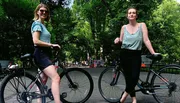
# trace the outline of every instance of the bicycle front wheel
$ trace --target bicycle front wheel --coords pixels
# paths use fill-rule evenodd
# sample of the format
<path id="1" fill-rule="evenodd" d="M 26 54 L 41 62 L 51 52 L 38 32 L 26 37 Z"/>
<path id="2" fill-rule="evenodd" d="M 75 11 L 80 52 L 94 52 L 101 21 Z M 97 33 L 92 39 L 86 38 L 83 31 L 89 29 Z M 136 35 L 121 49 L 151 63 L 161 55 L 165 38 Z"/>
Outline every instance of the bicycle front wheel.
<path id="1" fill-rule="evenodd" d="M 120 71 L 115 70 L 118 68 L 115 67 L 111 67 L 113 68 L 107 68 L 104 70 L 102 72 L 99 77 L 98 82 L 98 88 L 101 95 L 106 101 L 111 102 L 118 102 L 122 93 L 125 89 L 125 79 L 123 73 L 119 70 Z"/>
<path id="2" fill-rule="evenodd" d="M 165 67 L 164 67 L 161 69 L 160 70 L 159 75 L 154 75 L 151 82 L 152 84 L 152 88 L 153 96 L 158 103 L 180 103 L 180 97 L 179 99 L 180 95 L 180 67 L 176 65 L 170 65 Z"/>
<path id="3" fill-rule="evenodd" d="M 86 71 L 80 68 L 70 68 L 66 70 L 68 71 L 67 72 L 65 75 L 64 71 L 62 74 L 61 72 L 60 78 L 61 76 L 60 91 L 61 101 L 66 103 L 85 103 L 90 97 L 93 91 L 94 85 L 93 80 L 90 74 Z M 72 84 L 69 82 L 72 81 Z M 69 75 L 69 79 L 67 78 Z"/>
<path id="4" fill-rule="evenodd" d="M 36 78 L 30 74 L 25 72 L 20 71 L 8 75 L 1 81 L 0 92 L 0 103 L 37 103 L 37 101 L 42 101 L 39 103 L 45 103 L 45 97 L 38 98 L 34 98 L 36 97 L 36 94 L 44 94 L 43 88 L 39 82 L 40 81 L 36 81 L 35 82 Z"/>

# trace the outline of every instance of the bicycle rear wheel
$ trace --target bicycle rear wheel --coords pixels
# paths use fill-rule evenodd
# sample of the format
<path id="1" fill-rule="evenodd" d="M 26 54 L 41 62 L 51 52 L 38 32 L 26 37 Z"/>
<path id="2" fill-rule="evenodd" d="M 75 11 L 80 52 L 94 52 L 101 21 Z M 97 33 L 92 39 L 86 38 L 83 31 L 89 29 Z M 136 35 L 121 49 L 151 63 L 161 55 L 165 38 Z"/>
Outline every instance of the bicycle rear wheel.
<path id="1" fill-rule="evenodd" d="M 180 67 L 176 65 L 171 65 L 164 67 L 161 69 L 160 70 L 159 75 L 163 77 L 163 80 L 161 77 L 161 79 L 156 75 L 153 76 L 152 81 L 151 80 L 153 91 L 152 89 L 153 95 L 153 96 L 158 103 L 180 103 L 180 97 L 179 99 L 180 95 Z M 164 82 L 166 81 L 167 83 Z"/>
<path id="2" fill-rule="evenodd" d="M 61 101 L 64 103 L 85 103 L 90 97 L 93 91 L 94 85 L 91 75 L 86 71 L 80 68 L 69 68 L 71 69 L 67 69 L 67 74 L 66 76 L 65 72 L 61 73 L 60 78 L 61 76 L 60 91 Z M 67 75 L 70 77 L 70 78 L 75 86 L 72 86 L 67 78 L 67 76 Z"/>
<path id="3" fill-rule="evenodd" d="M 98 88 L 101 95 L 106 101 L 111 102 L 118 102 L 122 93 L 125 89 L 125 79 L 123 73 L 119 70 L 120 71 L 115 70 L 118 68 L 117 67 L 113 67 L 111 68 L 107 68 L 104 70 L 102 72 L 99 77 L 98 82 Z"/>
<path id="4" fill-rule="evenodd" d="M 35 82 L 36 78 L 30 74 L 22 71 L 19 71 L 8 75 L 1 81 L 0 92 L 0 103 L 37 103 L 37 98 L 32 97 L 35 96 L 37 94 L 44 94 L 43 88 L 42 87 L 38 80 L 36 81 Z M 42 97 L 38 99 L 41 100 L 41 103 L 45 103 L 45 97 Z M 39 92 L 38 90 L 39 88 Z"/>

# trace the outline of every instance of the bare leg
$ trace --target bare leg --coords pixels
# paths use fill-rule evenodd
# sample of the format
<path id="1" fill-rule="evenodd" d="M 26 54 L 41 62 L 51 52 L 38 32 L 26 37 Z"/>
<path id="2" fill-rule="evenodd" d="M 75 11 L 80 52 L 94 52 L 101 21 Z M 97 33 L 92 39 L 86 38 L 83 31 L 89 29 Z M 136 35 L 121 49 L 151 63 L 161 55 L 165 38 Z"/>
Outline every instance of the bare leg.
<path id="1" fill-rule="evenodd" d="M 126 99 L 129 94 L 125 91 L 124 92 L 120 100 L 121 103 L 124 103 Z"/>
<path id="2" fill-rule="evenodd" d="M 59 75 L 56 70 L 54 66 L 52 65 L 50 66 L 49 66 L 43 70 L 44 73 L 49 77 L 50 77 L 52 82 L 51 83 L 51 88 L 55 103 L 61 103 L 60 100 L 60 94 L 59 90 L 60 86 L 60 79 Z"/>
<path id="3" fill-rule="evenodd" d="M 132 97 L 132 103 L 137 103 L 136 97 Z"/>
<path id="4" fill-rule="evenodd" d="M 43 73 L 39 76 L 42 78 L 42 83 L 45 85 L 47 83 L 48 77 L 45 73 Z"/>

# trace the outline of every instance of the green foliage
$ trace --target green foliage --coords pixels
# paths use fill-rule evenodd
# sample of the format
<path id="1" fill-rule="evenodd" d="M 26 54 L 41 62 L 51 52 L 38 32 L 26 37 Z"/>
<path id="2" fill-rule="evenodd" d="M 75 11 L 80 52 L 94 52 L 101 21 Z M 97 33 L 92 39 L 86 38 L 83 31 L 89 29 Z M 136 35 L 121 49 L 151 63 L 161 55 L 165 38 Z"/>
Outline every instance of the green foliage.
<path id="1" fill-rule="evenodd" d="M 155 10 L 154 11 L 152 16 L 152 21 L 150 21 L 150 35 L 154 38 L 153 43 L 157 50 L 156 51 L 166 54 L 168 54 L 168 57 L 170 58 L 166 58 L 167 61 L 172 62 L 176 62 L 180 56 L 180 47 L 179 49 L 180 43 L 180 29 L 179 31 L 180 25 L 180 20 L 179 16 L 180 14 L 179 10 L 180 8 L 178 3 L 174 0 L 163 0 L 162 4 L 158 6 L 159 7 Z M 171 59 L 172 58 L 174 59 Z"/>
<path id="2" fill-rule="evenodd" d="M 68 8 L 64 8 L 61 7 L 57 8 L 53 11 L 51 23 L 53 28 L 52 32 L 51 32 L 55 39 L 54 42 L 60 44 L 62 46 L 62 50 L 61 59 L 64 60 L 66 60 L 64 59 L 69 57 L 66 57 L 66 51 L 71 51 L 68 46 L 71 45 L 70 41 L 69 36 L 71 36 L 71 33 L 74 28 L 75 24 L 76 26 L 76 21 L 75 23 L 72 17 L 72 13 L 70 9 Z"/>
<path id="3" fill-rule="evenodd" d="M 2 7 L 2 0 L 0 0 L 0 18 L 4 17 L 4 11 Z"/>
<path id="4" fill-rule="evenodd" d="M 162 53 L 167 56 L 165 59 L 172 62 L 177 61 L 180 56 L 180 34 L 180 18 L 179 20 L 180 11 L 179 13 L 180 8 L 178 3 L 174 0 L 74 0 L 74 4 L 72 8 L 65 8 L 61 5 L 55 6 L 49 5 L 52 11 L 51 15 L 51 19 L 50 23 L 45 24 L 48 28 L 52 35 L 52 42 L 60 44 L 62 48 L 62 52 L 61 56 L 62 60 L 68 60 L 75 61 L 86 60 L 88 55 L 97 59 L 103 58 L 104 59 L 113 59 L 119 56 L 119 46 L 114 45 L 113 40 L 119 36 L 120 29 L 123 25 L 128 23 L 126 16 L 126 12 L 127 8 L 132 6 L 138 8 L 138 22 L 146 22 L 149 32 L 149 37 L 154 47 L 156 52 Z M 21 0 L 0 0 L 0 49 L 1 47 L 0 56 L 1 59 L 10 59 L 14 57 L 18 57 L 22 53 L 32 52 L 32 42 L 30 30 L 31 25 L 33 17 L 33 12 L 35 8 L 41 0 Z M 143 46 L 143 54 L 150 53 L 145 46 Z"/>
<path id="5" fill-rule="evenodd" d="M 0 33 L 0 39 L 3 41 L 0 41 L 0 48 L 1 46 L 0 57 L 2 59 L 10 59 L 14 57 L 14 56 L 18 56 L 22 54 L 19 53 L 31 52 L 32 41 L 30 32 L 30 28 L 33 16 L 33 11 L 35 7 L 36 2 L 34 2 L 27 0 L 2 0 L 1 4 L 1 8 L 2 8 L 4 12 L 2 17 L 0 21 L 0 28 L 1 26 Z"/>
<path id="6" fill-rule="evenodd" d="M 4 7 L 4 10 L 7 16 L 17 18 L 21 17 L 22 18 L 26 18 L 34 16 L 32 14 L 32 13 L 34 9 L 34 8 L 37 3 L 33 2 L 30 2 L 30 0 L 4 0 L 4 2 L 2 3 Z M 22 12 L 17 12 L 20 11 Z"/>
<path id="7" fill-rule="evenodd" d="M 127 24 L 126 12 L 127 8 L 131 6 L 136 7 L 139 11 L 139 16 L 138 21 L 148 21 L 153 10 L 161 1 L 153 0 L 143 1 L 145 0 L 90 0 L 86 1 L 82 0 L 77 0 L 79 1 L 75 1 L 73 8 L 73 12 L 78 22 L 83 19 L 84 20 L 89 22 L 91 27 L 92 35 L 92 36 L 94 40 L 94 53 L 96 59 L 98 59 L 101 57 L 105 59 L 107 57 L 115 57 L 119 52 L 113 42 L 115 38 L 119 36 L 120 28 L 125 24 Z M 99 49 L 103 47 L 103 52 Z"/>
<path id="8" fill-rule="evenodd" d="M 93 45 L 94 41 L 92 37 L 92 34 L 90 24 L 86 21 L 82 21 L 78 22 L 73 31 L 71 36 L 69 36 L 70 42 L 71 43 L 73 44 L 75 48 L 77 48 L 80 55 L 78 56 L 82 56 L 77 59 L 79 61 L 80 59 L 85 60 L 87 59 L 87 53 L 92 53 L 93 51 L 93 47 L 94 47 Z M 77 57 L 77 55 L 74 55 L 74 57 Z M 73 52 L 72 54 L 74 54 Z"/>

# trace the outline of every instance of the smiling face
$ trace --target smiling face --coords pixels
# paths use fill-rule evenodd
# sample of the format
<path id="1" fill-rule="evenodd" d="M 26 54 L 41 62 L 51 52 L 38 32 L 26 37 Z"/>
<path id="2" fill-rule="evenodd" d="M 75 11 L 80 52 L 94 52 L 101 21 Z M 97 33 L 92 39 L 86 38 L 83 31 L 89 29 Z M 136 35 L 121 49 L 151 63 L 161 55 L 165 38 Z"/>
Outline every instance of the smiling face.
<path id="1" fill-rule="evenodd" d="M 131 9 L 128 9 L 127 16 L 128 20 L 136 20 L 137 18 L 137 10 L 133 8 L 129 8 Z"/>
<path id="2" fill-rule="evenodd" d="M 45 21 L 49 21 L 50 17 L 50 11 L 48 7 L 46 6 L 48 5 L 43 4 L 39 4 L 36 8 L 34 12 L 34 20 L 38 20 L 39 19 Z"/>
<path id="3" fill-rule="evenodd" d="M 49 12 L 48 11 L 45 7 L 41 7 L 37 12 L 37 14 L 39 17 L 39 19 L 45 20 L 48 16 Z"/>

